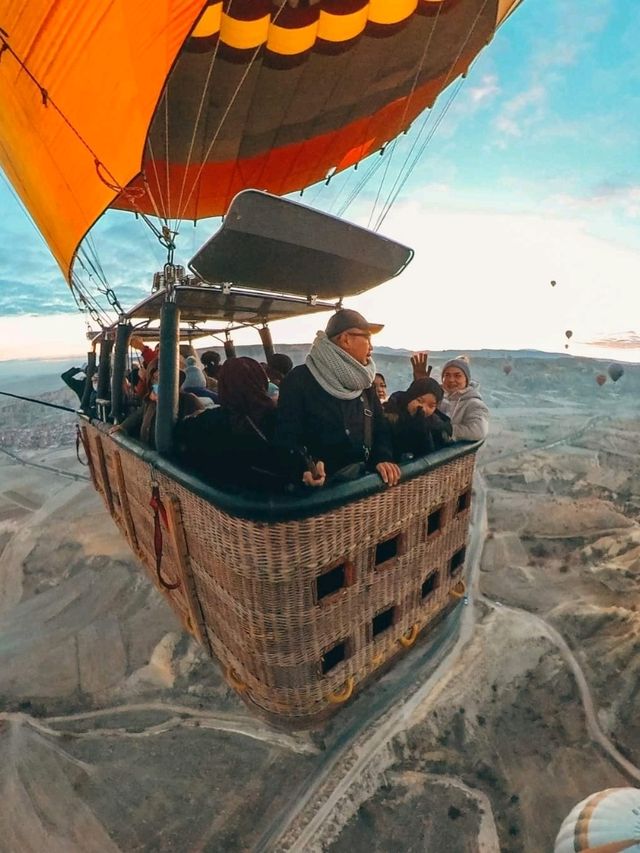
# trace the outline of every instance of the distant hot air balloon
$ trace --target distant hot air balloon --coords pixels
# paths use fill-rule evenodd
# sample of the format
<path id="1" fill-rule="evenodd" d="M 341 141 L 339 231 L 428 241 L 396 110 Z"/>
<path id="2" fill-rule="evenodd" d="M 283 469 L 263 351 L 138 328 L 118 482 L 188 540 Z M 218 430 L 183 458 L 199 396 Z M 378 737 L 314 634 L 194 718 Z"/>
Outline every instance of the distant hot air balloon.
<path id="1" fill-rule="evenodd" d="M 607 379 L 606 375 L 601 373 L 602 374 L 598 374 L 595 378 L 598 385 L 601 386 L 605 384 L 607 380 Z"/>
<path id="2" fill-rule="evenodd" d="M 566 339 L 571 339 L 573 332 L 570 330 L 565 331 L 565 333 Z"/>
<path id="3" fill-rule="evenodd" d="M 566 343 L 564 346 L 565 349 L 568 349 L 569 347 L 568 343 L 567 345 Z"/>
<path id="4" fill-rule="evenodd" d="M 502 369 L 503 369 L 504 374 L 508 376 L 512 371 L 512 365 L 508 364 L 505 364 Z"/>
<path id="5" fill-rule="evenodd" d="M 591 795 L 576 805 L 563 823 L 555 841 L 554 853 L 585 853 L 590 850 L 601 850 L 610 853 L 620 853 L 640 850 L 640 789 L 627 787 L 609 789 Z"/>
<path id="6" fill-rule="evenodd" d="M 552 279 L 550 283 L 552 287 L 555 287 L 556 286 L 556 282 L 557 281 L 553 280 Z"/>
<path id="7" fill-rule="evenodd" d="M 621 365 L 613 363 L 608 367 L 608 373 L 613 382 L 617 382 L 625 372 Z"/>

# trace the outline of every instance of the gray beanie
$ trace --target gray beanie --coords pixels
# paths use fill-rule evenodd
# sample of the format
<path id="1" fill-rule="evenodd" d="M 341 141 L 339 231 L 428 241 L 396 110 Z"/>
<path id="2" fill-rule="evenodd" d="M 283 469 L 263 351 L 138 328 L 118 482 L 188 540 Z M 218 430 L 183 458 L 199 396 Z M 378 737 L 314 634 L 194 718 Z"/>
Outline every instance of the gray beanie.
<path id="1" fill-rule="evenodd" d="M 206 388 L 206 380 L 203 371 L 197 366 L 197 362 L 195 356 L 188 356 L 186 360 L 187 367 L 185 373 L 185 379 L 183 383 L 183 387 L 188 388 L 202 389 Z"/>
<path id="2" fill-rule="evenodd" d="M 469 363 L 465 360 L 459 357 L 450 360 L 444 364 L 441 373 L 441 377 L 443 376 L 446 369 L 450 367 L 454 367 L 460 369 L 464 374 L 467 380 L 467 385 L 469 385 L 470 379 L 470 368 Z"/>

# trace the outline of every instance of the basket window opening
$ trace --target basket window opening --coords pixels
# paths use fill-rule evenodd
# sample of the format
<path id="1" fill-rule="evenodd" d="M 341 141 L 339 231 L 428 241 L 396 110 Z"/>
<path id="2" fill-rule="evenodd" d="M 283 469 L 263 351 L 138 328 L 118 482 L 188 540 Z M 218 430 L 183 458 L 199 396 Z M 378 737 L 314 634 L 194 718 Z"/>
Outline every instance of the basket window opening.
<path id="1" fill-rule="evenodd" d="M 461 513 L 469 508 L 471 503 L 471 489 L 468 489 L 458 497 L 457 508 L 457 513 Z"/>
<path id="2" fill-rule="evenodd" d="M 438 532 L 441 528 L 442 518 L 442 507 L 440 507 L 430 513 L 427 518 L 427 536 L 431 536 Z"/>
<path id="3" fill-rule="evenodd" d="M 341 641 L 323 654 L 321 660 L 321 667 L 323 675 L 328 673 L 336 667 L 340 663 L 346 659 L 347 655 L 347 645 L 346 641 Z"/>
<path id="4" fill-rule="evenodd" d="M 372 632 L 372 639 L 389 629 L 394 623 L 395 609 L 394 605 L 386 610 L 376 615 L 373 619 L 371 624 Z"/>
<path id="5" fill-rule="evenodd" d="M 426 578 L 421 587 L 421 596 L 422 600 L 428 599 L 431 596 L 438 586 L 438 572 L 433 570 Z"/>
<path id="6" fill-rule="evenodd" d="M 396 535 L 376 545 L 375 560 L 375 564 L 376 566 L 386 562 L 396 557 L 399 549 L 400 534 L 396 534 Z"/>
<path id="7" fill-rule="evenodd" d="M 466 549 L 463 547 L 454 553 L 450 561 L 449 569 L 449 573 L 452 577 L 460 570 L 464 564 L 466 552 Z"/>
<path id="8" fill-rule="evenodd" d="M 341 564 L 322 574 L 316 578 L 316 584 L 317 602 L 346 587 L 348 583 L 347 572 L 347 563 L 341 563 Z"/>

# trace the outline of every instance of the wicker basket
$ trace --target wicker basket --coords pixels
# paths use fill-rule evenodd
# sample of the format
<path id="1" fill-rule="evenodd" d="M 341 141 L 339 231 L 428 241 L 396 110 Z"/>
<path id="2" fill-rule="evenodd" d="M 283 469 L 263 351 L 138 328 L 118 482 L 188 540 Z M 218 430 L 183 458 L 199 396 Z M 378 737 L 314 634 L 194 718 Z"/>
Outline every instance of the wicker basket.
<path id="1" fill-rule="evenodd" d="M 179 616 L 184 626 L 219 660 L 231 686 L 273 721 L 299 727 L 309 726 L 346 701 L 391 658 L 414 643 L 421 631 L 433 623 L 464 594 L 462 579 L 476 447 L 447 452 L 446 461 L 390 489 L 380 490 L 308 517 L 266 522 L 240 517 L 205 499 L 205 485 L 196 493 L 155 454 L 135 452 L 132 442 L 108 436 L 103 428 L 84 422 L 81 427 L 93 481 L 112 515 L 151 578 Z M 158 572 L 154 542 L 154 512 L 149 502 L 155 484 L 162 504 L 162 562 Z"/>

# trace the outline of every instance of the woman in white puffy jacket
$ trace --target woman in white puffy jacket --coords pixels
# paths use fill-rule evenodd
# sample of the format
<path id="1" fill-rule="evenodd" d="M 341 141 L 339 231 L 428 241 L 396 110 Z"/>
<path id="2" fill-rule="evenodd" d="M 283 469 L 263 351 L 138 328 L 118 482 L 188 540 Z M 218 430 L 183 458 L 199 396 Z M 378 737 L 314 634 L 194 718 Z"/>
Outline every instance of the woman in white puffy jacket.
<path id="1" fill-rule="evenodd" d="M 473 441 L 484 440 L 488 433 L 489 412 L 477 389 L 477 384 L 471 380 L 469 363 L 464 358 L 458 357 L 447 362 L 443 367 L 441 375 L 441 382 L 445 395 L 440 407 L 441 411 L 448 415 L 452 423 L 453 429 L 453 441 Z"/>

